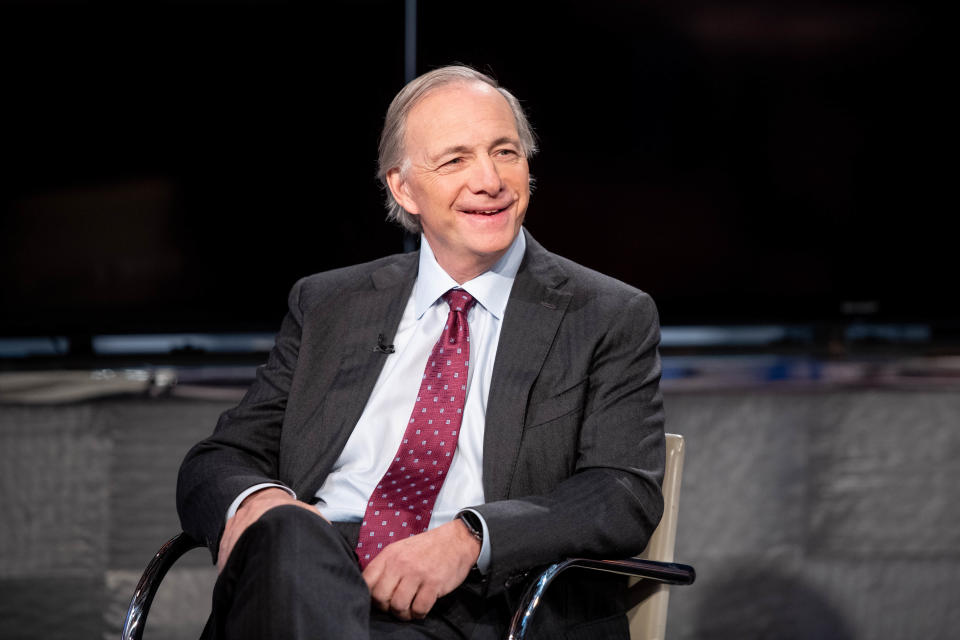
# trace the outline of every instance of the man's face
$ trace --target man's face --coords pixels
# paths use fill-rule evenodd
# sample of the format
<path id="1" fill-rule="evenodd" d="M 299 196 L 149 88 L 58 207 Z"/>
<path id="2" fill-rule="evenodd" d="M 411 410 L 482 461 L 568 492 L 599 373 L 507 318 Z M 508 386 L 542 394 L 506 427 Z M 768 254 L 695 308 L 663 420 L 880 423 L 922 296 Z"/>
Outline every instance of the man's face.
<path id="1" fill-rule="evenodd" d="M 414 106 L 407 118 L 405 137 L 406 165 L 388 173 L 387 181 L 395 198 L 409 213 L 420 216 L 423 231 L 441 266 L 461 283 L 490 268 L 505 252 L 519 232 L 529 200 L 529 169 L 521 148 L 513 114 L 505 98 L 491 86 L 477 82 L 453 84 L 436 89 Z"/>

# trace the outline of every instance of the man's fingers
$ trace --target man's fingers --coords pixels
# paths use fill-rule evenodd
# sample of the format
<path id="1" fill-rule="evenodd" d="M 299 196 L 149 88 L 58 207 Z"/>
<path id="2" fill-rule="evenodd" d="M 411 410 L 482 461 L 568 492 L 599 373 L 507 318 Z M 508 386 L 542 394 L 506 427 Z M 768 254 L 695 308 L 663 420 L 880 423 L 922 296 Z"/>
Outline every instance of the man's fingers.
<path id="1" fill-rule="evenodd" d="M 222 571 L 224 567 L 229 554 L 228 545 L 226 540 L 222 539 L 218 550 L 217 567 L 218 574 Z"/>
<path id="2" fill-rule="evenodd" d="M 391 600 L 399 581 L 399 576 L 394 573 L 386 572 L 381 571 L 376 580 L 372 585 L 368 582 L 372 599 L 381 610 L 386 612 L 390 610 Z"/>
<path id="3" fill-rule="evenodd" d="M 232 519 L 227 525 L 222 535 L 218 552 L 217 567 L 218 573 L 222 572 L 228 559 L 234 545 L 236 539 L 235 530 L 235 526 L 232 526 L 233 522 Z"/>
<path id="4" fill-rule="evenodd" d="M 413 601 L 410 607 L 412 616 L 418 619 L 424 619 L 434 605 L 438 597 L 436 589 L 427 584 L 421 584 L 416 596 Z"/>
<path id="5" fill-rule="evenodd" d="M 362 571 L 362 576 L 367 585 L 372 595 L 375 586 L 379 581 L 384 569 L 384 564 L 381 562 L 376 562 L 376 559 L 372 562 Z"/>
<path id="6" fill-rule="evenodd" d="M 389 607 L 391 613 L 396 617 L 403 620 L 409 620 L 412 618 L 411 611 L 411 605 L 418 593 L 420 582 L 409 577 L 404 577 L 397 585 L 390 598 Z"/>

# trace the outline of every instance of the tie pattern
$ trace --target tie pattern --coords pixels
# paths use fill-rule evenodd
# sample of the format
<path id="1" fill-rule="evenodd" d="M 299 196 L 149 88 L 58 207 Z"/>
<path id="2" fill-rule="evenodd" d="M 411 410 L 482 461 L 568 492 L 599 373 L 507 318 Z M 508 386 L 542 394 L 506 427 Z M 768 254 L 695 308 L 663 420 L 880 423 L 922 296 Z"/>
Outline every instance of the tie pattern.
<path id="1" fill-rule="evenodd" d="M 435 502 L 452 462 L 462 422 L 469 362 L 469 329 L 466 315 L 476 300 L 462 289 L 452 289 L 442 296 L 450 308 L 444 329 L 428 358 L 415 404 L 400 445 L 391 464 L 369 498 L 356 549 L 362 570 L 388 544 L 425 531 L 429 524 Z"/>

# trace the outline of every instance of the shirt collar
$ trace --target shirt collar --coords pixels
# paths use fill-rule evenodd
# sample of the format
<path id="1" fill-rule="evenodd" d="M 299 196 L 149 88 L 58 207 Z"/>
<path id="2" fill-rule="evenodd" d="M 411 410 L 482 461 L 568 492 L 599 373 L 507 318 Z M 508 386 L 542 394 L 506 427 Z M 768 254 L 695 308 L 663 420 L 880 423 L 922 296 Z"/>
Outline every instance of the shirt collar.
<path id="1" fill-rule="evenodd" d="M 421 235 L 421 242 L 418 277 L 413 292 L 416 316 L 418 320 L 445 292 L 454 287 L 462 288 L 475 298 L 478 303 L 499 320 L 503 317 L 512 286 L 526 250 L 525 234 L 521 230 L 503 256 L 488 270 L 475 278 L 460 285 L 439 266 L 425 236 Z"/>

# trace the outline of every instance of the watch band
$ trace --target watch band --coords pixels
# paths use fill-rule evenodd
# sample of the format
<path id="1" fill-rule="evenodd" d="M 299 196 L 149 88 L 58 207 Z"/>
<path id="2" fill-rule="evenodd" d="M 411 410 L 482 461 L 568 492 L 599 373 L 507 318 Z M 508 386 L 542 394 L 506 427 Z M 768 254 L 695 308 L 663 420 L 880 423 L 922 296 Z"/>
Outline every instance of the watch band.
<path id="1" fill-rule="evenodd" d="M 483 540 L 483 530 L 478 518 L 473 512 L 465 511 L 458 514 L 459 519 L 462 521 L 470 533 L 482 544 Z"/>
<path id="2" fill-rule="evenodd" d="M 458 513 L 458 517 L 464 524 L 467 529 L 482 546 L 483 542 L 483 528 L 478 516 L 472 512 L 468 511 Z M 484 576 L 475 562 L 469 573 L 469 578 L 480 581 L 484 580 Z"/>

